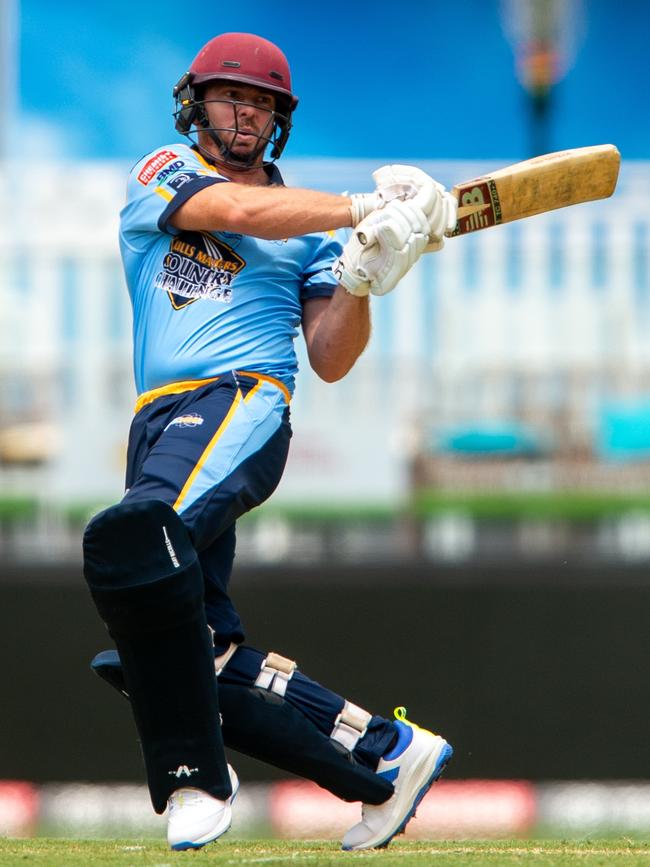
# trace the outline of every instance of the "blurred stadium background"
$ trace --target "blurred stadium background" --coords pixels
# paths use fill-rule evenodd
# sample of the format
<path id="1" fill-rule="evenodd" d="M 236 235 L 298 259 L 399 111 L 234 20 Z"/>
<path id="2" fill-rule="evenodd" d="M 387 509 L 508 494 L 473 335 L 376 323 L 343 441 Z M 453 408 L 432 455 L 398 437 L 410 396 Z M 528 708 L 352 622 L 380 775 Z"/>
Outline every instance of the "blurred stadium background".
<path id="1" fill-rule="evenodd" d="M 128 167 L 147 150 L 173 140 L 170 88 L 208 37 L 227 30 L 255 31 L 279 43 L 291 60 L 300 107 L 283 167 L 287 183 L 338 191 L 371 189 L 370 171 L 385 162 L 415 162 L 447 185 L 544 151 L 613 141 L 624 158 L 616 197 L 449 242 L 442 256 L 424 258 L 396 293 L 374 304 L 373 342 L 352 374 L 336 386 L 320 384 L 303 363 L 293 410 L 295 434 L 288 472 L 271 503 L 241 522 L 234 590 L 253 643 L 295 657 L 303 668 L 378 713 L 406 703 L 412 718 L 445 732 L 457 749 L 448 776 L 424 802 L 410 834 L 419 836 L 650 834 L 650 644 L 650 220 L 649 5 L 643 0 L 491 0 L 349 3 L 303 6 L 290 2 L 201 9 L 200 27 L 168 0 L 152 3 L 0 0 L 0 623 L 4 641 L 0 753 L 0 833 L 77 835 L 161 833 L 142 785 L 142 766 L 128 708 L 91 676 L 87 662 L 107 641 L 80 577 L 80 534 L 90 514 L 120 497 L 126 434 L 134 398 L 130 366 L 130 313 L 118 259 L 116 228 Z M 235 832 L 317 837 L 334 835 L 351 823 L 349 807 L 262 766 L 234 756 L 244 782 Z"/>

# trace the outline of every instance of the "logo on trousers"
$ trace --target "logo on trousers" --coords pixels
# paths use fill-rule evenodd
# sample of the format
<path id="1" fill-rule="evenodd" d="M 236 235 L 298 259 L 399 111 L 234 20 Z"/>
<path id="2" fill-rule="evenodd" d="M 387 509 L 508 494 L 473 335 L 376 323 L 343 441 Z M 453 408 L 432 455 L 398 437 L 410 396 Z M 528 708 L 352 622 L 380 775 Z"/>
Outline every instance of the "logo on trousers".
<path id="1" fill-rule="evenodd" d="M 193 773 L 198 773 L 199 769 L 197 768 L 190 768 L 186 765 L 181 765 L 175 770 L 169 770 L 168 775 L 174 776 L 179 780 L 182 776 L 191 777 Z"/>
<path id="2" fill-rule="evenodd" d="M 173 426 L 177 426 L 181 428 L 189 428 L 201 426 L 204 422 L 204 418 L 198 413 L 189 413 L 185 415 L 178 416 L 168 423 L 163 430 L 164 432 Z"/>
<path id="3" fill-rule="evenodd" d="M 176 569 L 180 567 L 180 563 L 177 556 L 167 532 L 167 528 L 164 525 L 162 526 L 165 542 L 166 547 L 173 565 Z"/>

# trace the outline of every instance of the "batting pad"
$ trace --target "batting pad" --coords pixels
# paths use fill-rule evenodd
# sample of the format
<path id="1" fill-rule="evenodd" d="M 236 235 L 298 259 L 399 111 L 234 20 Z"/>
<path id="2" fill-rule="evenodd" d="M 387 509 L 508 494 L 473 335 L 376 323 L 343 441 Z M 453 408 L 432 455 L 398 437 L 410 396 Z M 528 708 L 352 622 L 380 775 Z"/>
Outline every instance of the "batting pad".
<path id="1" fill-rule="evenodd" d="M 264 654 L 251 648 L 240 647 L 221 672 L 218 680 L 219 700 L 223 720 L 222 735 L 226 746 L 287 771 L 314 781 L 343 800 L 377 804 L 383 803 L 394 793 L 392 784 L 377 774 L 354 754 L 344 749 L 327 735 L 332 725 L 331 713 L 326 719 L 321 730 L 316 723 L 323 711 L 311 719 L 307 714 L 308 706 L 298 707 L 294 696 L 293 702 L 273 692 L 252 685 Z M 95 672 L 118 691 L 129 697 L 118 654 L 114 651 L 104 651 L 95 657 L 91 665 Z M 383 751 L 383 730 L 376 750 Z M 392 726 L 387 723 L 388 737 L 394 737 Z M 330 692 L 312 681 L 314 689 Z"/>
<path id="2" fill-rule="evenodd" d="M 129 695 L 143 751 L 151 800 L 157 813 L 163 812 L 170 793 L 183 786 L 197 787 L 224 801 L 232 793 L 221 734 L 213 649 L 204 612 L 203 578 L 198 559 L 184 524 L 171 507 L 159 500 L 111 507 L 93 519 L 84 536 L 84 574 L 98 610 L 117 646 L 122 665 L 125 688 Z"/>

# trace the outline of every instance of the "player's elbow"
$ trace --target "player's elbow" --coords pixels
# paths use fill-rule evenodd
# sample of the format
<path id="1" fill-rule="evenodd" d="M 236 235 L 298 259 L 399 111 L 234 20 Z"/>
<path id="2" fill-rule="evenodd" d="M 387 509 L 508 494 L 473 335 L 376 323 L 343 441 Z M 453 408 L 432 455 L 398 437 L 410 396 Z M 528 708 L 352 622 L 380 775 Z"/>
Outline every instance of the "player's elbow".
<path id="1" fill-rule="evenodd" d="M 346 375 L 347 371 L 336 372 L 328 370 L 327 371 L 317 370 L 316 372 L 319 378 L 325 382 L 329 383 L 333 383 L 339 381 Z"/>
<path id="2" fill-rule="evenodd" d="M 331 359 L 310 359 L 310 365 L 319 378 L 328 383 L 334 383 L 344 378 L 351 369 L 354 363 L 354 360 L 347 362 L 340 359 Z"/>
<path id="3" fill-rule="evenodd" d="M 317 370 L 316 373 L 320 379 L 327 383 L 334 383 L 344 378 L 347 372 L 347 371 L 338 372 L 326 371 L 321 371 Z"/>

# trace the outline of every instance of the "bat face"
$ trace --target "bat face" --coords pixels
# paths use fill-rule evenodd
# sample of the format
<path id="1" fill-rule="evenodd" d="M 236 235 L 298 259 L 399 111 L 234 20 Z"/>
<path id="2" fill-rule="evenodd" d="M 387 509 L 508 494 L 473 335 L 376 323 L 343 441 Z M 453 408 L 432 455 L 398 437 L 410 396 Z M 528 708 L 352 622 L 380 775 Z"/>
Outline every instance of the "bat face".
<path id="1" fill-rule="evenodd" d="M 601 145 L 551 153 L 506 167 L 483 177 L 476 178 L 457 185 L 451 191 L 458 201 L 458 221 L 450 236 L 464 234 L 570 205 L 610 197 L 615 189 L 620 163 L 620 154 L 614 145 Z"/>

